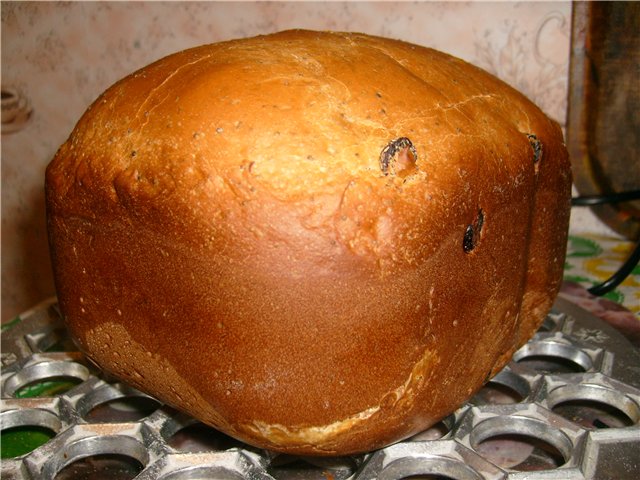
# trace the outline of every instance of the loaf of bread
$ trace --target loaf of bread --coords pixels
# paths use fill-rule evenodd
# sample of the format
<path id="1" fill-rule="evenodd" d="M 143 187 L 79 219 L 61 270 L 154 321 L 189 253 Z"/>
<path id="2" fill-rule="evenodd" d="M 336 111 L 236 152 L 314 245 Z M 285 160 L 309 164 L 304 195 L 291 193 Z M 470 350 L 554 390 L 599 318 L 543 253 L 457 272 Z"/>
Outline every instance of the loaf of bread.
<path id="1" fill-rule="evenodd" d="M 457 408 L 508 362 L 513 352 L 533 335 L 552 303 L 560 285 L 568 225 L 571 173 L 560 127 L 521 94 L 480 69 L 438 51 L 398 41 L 351 33 L 291 31 L 198 47 L 165 57 L 116 83 L 93 103 L 46 169 L 46 193 L 51 252 L 60 307 L 77 346 L 105 371 L 238 439 L 263 448 L 307 455 L 338 455 L 373 450 L 420 432 Z"/>

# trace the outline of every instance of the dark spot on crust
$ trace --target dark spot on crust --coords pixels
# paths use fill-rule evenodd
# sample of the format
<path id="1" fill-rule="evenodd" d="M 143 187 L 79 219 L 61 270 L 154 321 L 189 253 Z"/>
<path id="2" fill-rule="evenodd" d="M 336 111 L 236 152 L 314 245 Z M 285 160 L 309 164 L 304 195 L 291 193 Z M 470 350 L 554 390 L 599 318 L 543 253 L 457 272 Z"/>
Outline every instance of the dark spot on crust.
<path id="1" fill-rule="evenodd" d="M 474 222 L 466 227 L 465 232 L 463 238 L 462 246 L 465 253 L 469 253 L 475 249 L 480 239 L 481 233 L 482 228 L 484 223 L 484 213 L 482 209 L 479 209 L 477 216 Z"/>
<path id="2" fill-rule="evenodd" d="M 476 228 L 479 235 L 484 223 L 484 213 L 482 209 L 479 209 L 476 224 Z"/>
<path id="3" fill-rule="evenodd" d="M 404 178 L 416 172 L 418 155 L 416 150 L 410 139 L 406 137 L 401 137 L 390 142 L 381 152 L 379 161 L 382 172 L 386 175 L 390 174 L 399 176 Z"/>
<path id="4" fill-rule="evenodd" d="M 534 158 L 533 159 L 534 163 L 538 163 L 542 156 L 542 144 L 535 134 L 526 134 L 534 154 Z"/>
<path id="5" fill-rule="evenodd" d="M 475 248 L 474 233 L 473 225 L 468 225 L 465 231 L 463 239 L 463 248 L 465 253 L 469 253 Z"/>

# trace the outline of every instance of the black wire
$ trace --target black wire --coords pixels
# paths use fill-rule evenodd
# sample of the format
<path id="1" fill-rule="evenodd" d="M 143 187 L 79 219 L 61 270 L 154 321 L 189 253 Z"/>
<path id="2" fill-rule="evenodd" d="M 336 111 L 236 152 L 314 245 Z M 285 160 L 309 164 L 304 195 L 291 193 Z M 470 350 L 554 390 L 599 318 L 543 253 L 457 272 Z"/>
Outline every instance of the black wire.
<path id="1" fill-rule="evenodd" d="M 597 296 L 602 296 L 616 288 L 620 284 L 622 283 L 638 264 L 640 260 L 640 242 L 639 240 L 633 251 L 626 261 L 622 265 L 610 278 L 599 284 L 593 286 L 586 290 L 590 293 Z"/>
<path id="2" fill-rule="evenodd" d="M 591 206 L 609 203 L 616 203 L 640 199 L 640 190 L 634 190 L 632 191 L 628 191 L 612 194 L 596 195 L 592 195 L 573 197 L 571 201 L 572 206 Z"/>
<path id="3" fill-rule="evenodd" d="M 613 290 L 627 278 L 640 261 L 640 239 L 634 249 L 628 258 L 612 276 L 603 282 L 595 285 L 586 290 L 590 293 L 597 296 L 601 296 Z M 590 206 L 636 200 L 640 199 L 640 190 L 629 191 L 612 194 L 572 197 L 571 202 L 571 206 Z"/>

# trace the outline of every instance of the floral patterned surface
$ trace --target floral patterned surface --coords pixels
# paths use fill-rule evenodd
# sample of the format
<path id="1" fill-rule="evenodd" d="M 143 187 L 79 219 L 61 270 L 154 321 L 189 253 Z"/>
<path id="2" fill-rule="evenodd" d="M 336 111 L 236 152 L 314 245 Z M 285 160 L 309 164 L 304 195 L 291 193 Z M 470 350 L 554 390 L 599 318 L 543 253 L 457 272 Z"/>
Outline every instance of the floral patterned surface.
<path id="1" fill-rule="evenodd" d="M 586 289 L 608 279 L 622 264 L 628 257 L 634 247 L 634 243 L 609 237 L 592 235 L 570 235 L 569 240 L 565 268 L 564 280 L 561 295 L 615 327 L 640 348 L 640 266 L 636 266 L 629 276 L 614 290 L 601 297 L 597 297 L 589 293 Z"/>
<path id="2" fill-rule="evenodd" d="M 569 41 L 569 29 L 570 19 L 560 10 L 552 9 L 540 19 L 534 29 L 527 28 L 526 24 L 517 20 L 507 20 L 496 28 L 488 28 L 476 33 L 474 42 L 475 50 L 474 63 L 504 80 L 541 106 L 549 115 L 563 125 L 567 104 L 568 61 L 564 51 L 555 47 L 565 44 Z"/>

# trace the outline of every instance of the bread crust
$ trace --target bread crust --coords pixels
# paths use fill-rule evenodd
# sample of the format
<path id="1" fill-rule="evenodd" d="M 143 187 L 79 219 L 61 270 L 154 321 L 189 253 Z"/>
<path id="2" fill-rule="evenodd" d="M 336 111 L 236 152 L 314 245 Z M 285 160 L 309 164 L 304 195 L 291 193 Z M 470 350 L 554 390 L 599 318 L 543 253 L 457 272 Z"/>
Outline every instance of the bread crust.
<path id="1" fill-rule="evenodd" d="M 367 35 L 297 30 L 194 48 L 166 57 L 114 84 L 92 104 L 46 171 L 47 212 L 53 265 L 60 306 L 71 333 L 81 349 L 101 367 L 138 388 L 248 443 L 279 451 L 315 455 L 339 455 L 373 450 L 421 431 L 456 409 L 508 361 L 514 351 L 534 333 L 554 300 L 561 279 L 568 224 L 571 175 L 560 128 L 520 93 L 478 68 L 432 49 Z"/>

